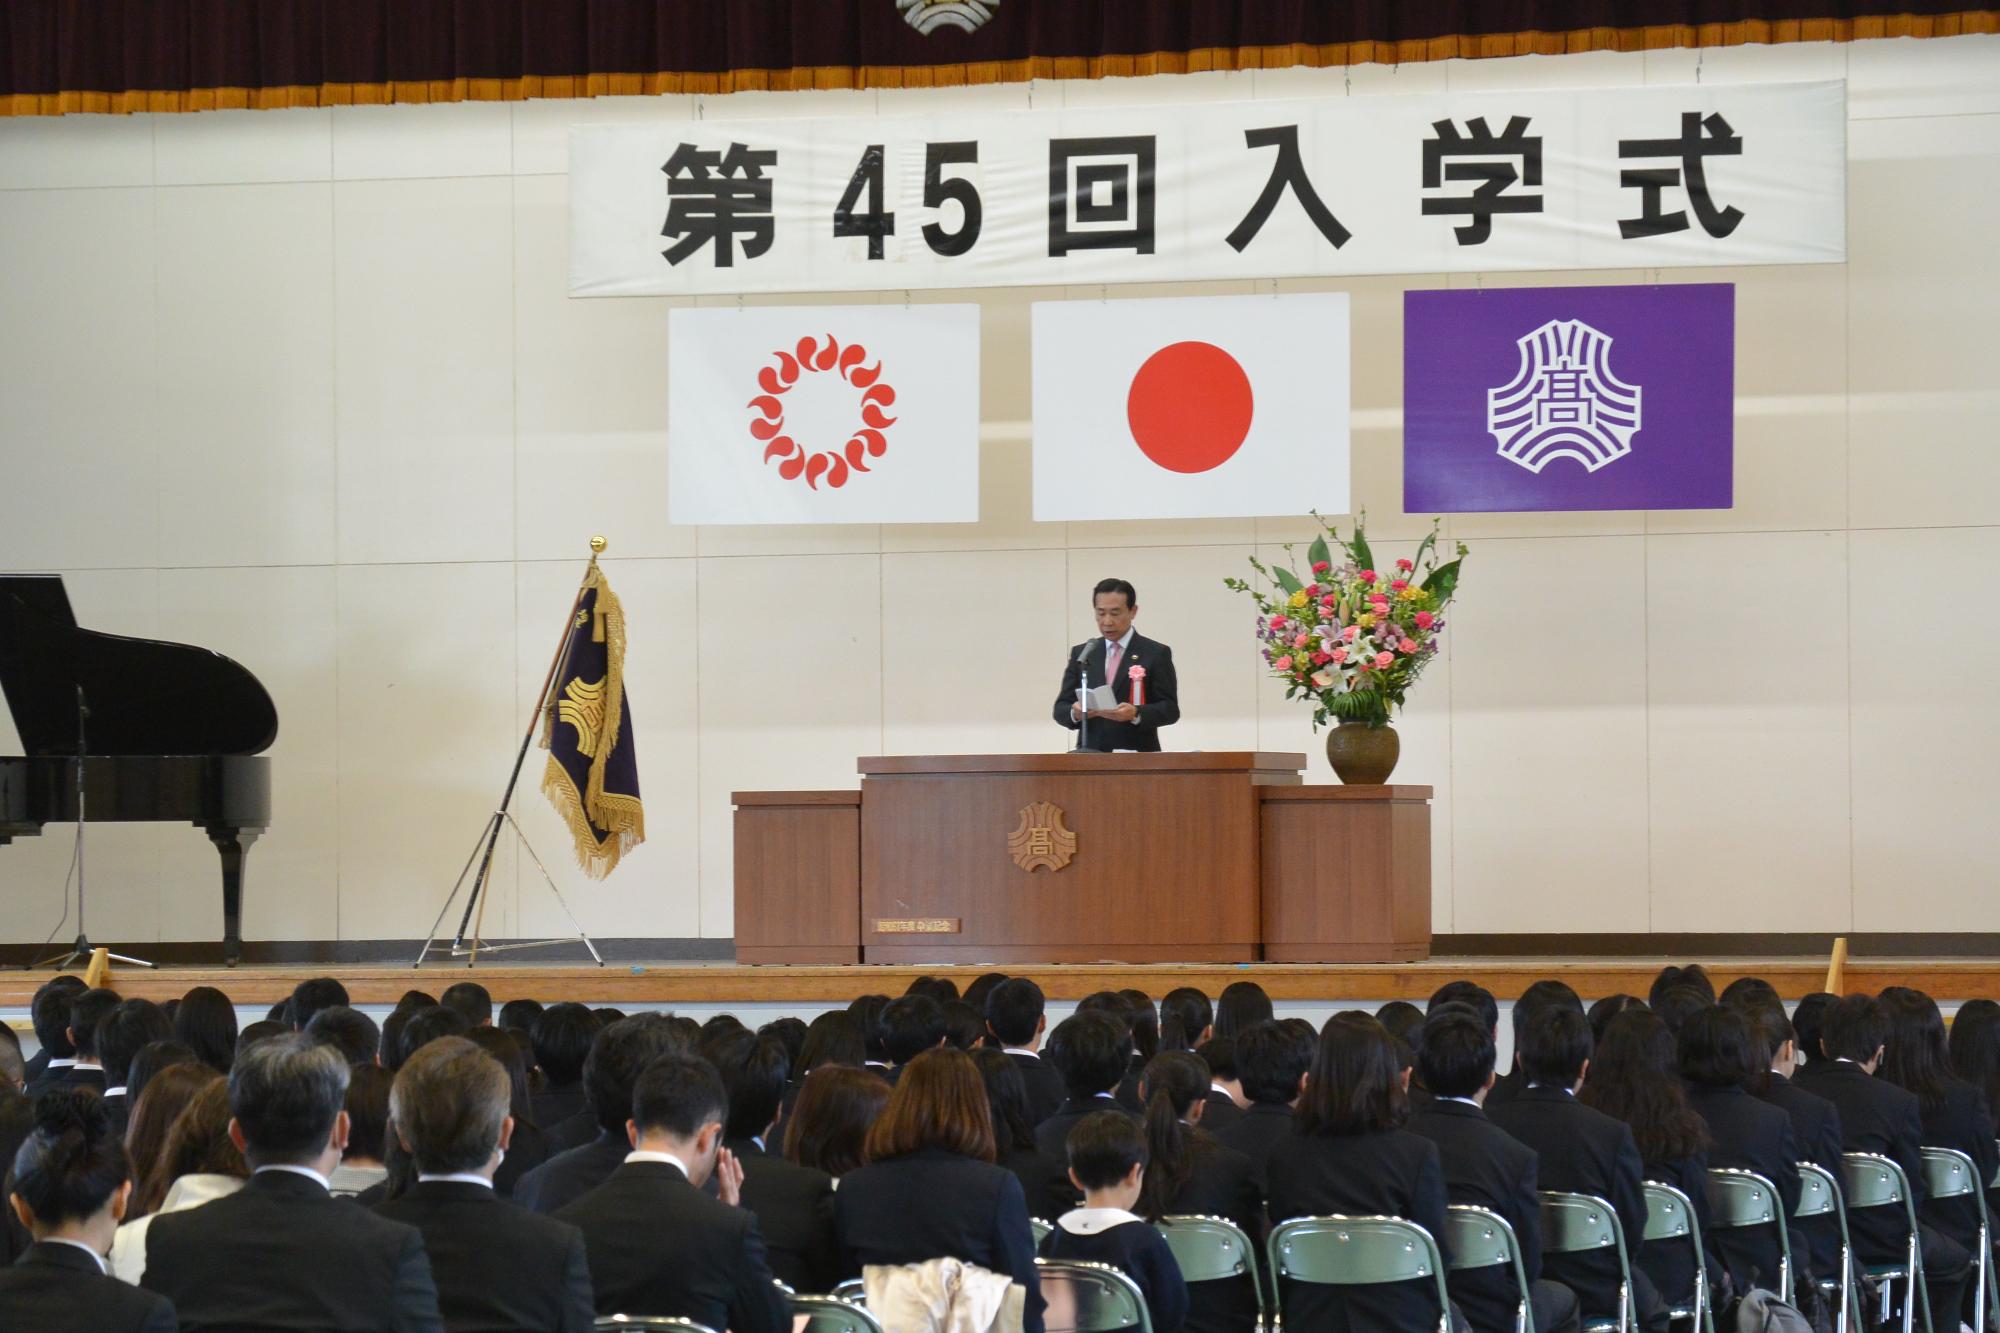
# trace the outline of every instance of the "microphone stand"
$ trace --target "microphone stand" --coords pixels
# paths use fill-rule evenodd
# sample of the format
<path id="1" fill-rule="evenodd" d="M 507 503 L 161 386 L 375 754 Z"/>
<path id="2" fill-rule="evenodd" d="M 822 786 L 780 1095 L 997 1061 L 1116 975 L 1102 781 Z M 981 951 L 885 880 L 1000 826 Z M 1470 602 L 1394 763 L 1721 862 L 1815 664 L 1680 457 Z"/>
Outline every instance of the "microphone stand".
<path id="1" fill-rule="evenodd" d="M 87 723 L 90 715 L 84 686 L 80 682 L 76 685 L 78 732 L 75 792 L 77 804 L 77 830 L 75 855 L 77 875 L 78 934 L 68 953 L 42 960 L 32 966 L 38 968 L 53 965 L 60 971 L 79 963 L 88 964 L 95 950 L 85 931 L 85 827 L 87 814 L 85 776 L 87 750 Z M 111 961 L 131 966 L 155 968 L 156 963 L 115 953 L 107 953 Z"/>
<path id="2" fill-rule="evenodd" d="M 1081 669 L 1081 681 L 1079 723 L 1079 740 L 1072 753 L 1086 753 L 1091 751 L 1088 742 L 1089 700 L 1090 687 L 1088 671 L 1088 651 L 1090 644 L 1088 640 L 1076 656 Z"/>

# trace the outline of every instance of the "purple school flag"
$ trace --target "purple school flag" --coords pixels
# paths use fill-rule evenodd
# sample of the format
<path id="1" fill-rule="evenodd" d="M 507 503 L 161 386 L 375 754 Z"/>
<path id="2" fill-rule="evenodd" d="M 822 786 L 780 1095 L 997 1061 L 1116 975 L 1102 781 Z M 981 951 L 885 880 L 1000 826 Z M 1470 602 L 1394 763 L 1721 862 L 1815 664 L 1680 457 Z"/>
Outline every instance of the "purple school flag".
<path id="1" fill-rule="evenodd" d="M 1733 283 L 1411 291 L 1405 293 L 1404 510 L 1411 513 L 1730 508 L 1733 501 Z"/>

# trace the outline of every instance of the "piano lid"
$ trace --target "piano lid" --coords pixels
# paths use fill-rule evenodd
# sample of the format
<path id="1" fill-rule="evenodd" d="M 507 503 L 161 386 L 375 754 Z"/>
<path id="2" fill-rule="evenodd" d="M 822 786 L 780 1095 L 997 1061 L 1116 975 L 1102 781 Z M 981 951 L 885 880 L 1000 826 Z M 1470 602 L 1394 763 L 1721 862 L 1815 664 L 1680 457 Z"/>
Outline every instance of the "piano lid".
<path id="1" fill-rule="evenodd" d="M 267 690 L 248 670 L 220 654 L 197 647 L 109 634 L 77 627 L 60 574 L 0 575 L 0 682 L 27 755 L 74 755 L 77 749 L 79 684 L 89 710 L 87 741 L 91 755 L 247 755 L 265 751 L 277 737 L 277 714 Z"/>

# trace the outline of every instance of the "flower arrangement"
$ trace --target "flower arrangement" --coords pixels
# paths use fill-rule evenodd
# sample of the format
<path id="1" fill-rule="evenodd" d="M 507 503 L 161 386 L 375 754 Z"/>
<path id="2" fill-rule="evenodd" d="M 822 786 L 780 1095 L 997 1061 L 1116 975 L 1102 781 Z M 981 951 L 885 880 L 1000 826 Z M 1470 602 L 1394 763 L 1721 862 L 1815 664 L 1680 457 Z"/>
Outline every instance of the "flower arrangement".
<path id="1" fill-rule="evenodd" d="M 1435 656 L 1445 623 L 1442 613 L 1453 597 L 1467 549 L 1461 542 L 1452 561 L 1439 563 L 1437 523 L 1419 545 L 1413 559 L 1396 559 L 1390 569 L 1380 569 L 1364 534 L 1365 514 L 1347 540 L 1315 512 L 1325 532 L 1309 544 L 1307 577 L 1249 559 L 1266 586 L 1256 587 L 1244 579 L 1225 578 L 1225 586 L 1250 596 L 1258 607 L 1256 634 L 1272 674 L 1287 683 L 1287 698 L 1308 697 L 1315 701 L 1314 730 L 1330 720 L 1384 727 L 1426 665 Z M 1295 562 L 1295 547 L 1284 546 L 1289 560 Z"/>

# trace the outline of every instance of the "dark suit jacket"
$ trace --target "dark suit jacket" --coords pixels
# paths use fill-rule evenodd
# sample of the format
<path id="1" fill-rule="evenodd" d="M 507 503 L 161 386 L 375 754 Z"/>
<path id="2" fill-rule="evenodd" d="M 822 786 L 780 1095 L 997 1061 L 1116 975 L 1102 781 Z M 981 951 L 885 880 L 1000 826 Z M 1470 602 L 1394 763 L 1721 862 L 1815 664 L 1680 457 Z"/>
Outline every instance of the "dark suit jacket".
<path id="1" fill-rule="evenodd" d="M 1189 1132 L 1193 1156 L 1191 1175 L 1165 1205 L 1168 1215 L 1190 1214 L 1225 1218 L 1237 1224 L 1261 1252 L 1264 1229 L 1263 1207 L 1251 1162 L 1241 1153 L 1222 1145 L 1198 1125 Z M 1189 1284 L 1189 1311 L 1183 1333 L 1237 1333 L 1252 1326 L 1256 1313 L 1256 1297 L 1250 1283 L 1255 1279 L 1247 1278 Z"/>
<path id="2" fill-rule="evenodd" d="M 582 1236 L 574 1227 L 532 1213 L 505 1200 L 485 1186 L 455 1181 L 418 1181 L 400 1197 L 378 1207 L 380 1216 L 415 1227 L 423 1236 L 437 1289 L 444 1324 L 449 1333 L 500 1333 L 504 1330 L 553 1330 L 562 1333 L 588 1333 L 594 1321 L 594 1307 Z"/>
<path id="3" fill-rule="evenodd" d="M 539 1166 L 525 1173 L 515 1184 L 511 1197 L 513 1201 L 535 1212 L 546 1214 L 553 1213 L 601 1184 L 620 1166 L 631 1149 L 628 1140 L 601 1131 L 595 1140 L 551 1157 Z"/>
<path id="4" fill-rule="evenodd" d="M 1217 1134 L 1243 1117 L 1244 1111 L 1226 1094 L 1212 1088 L 1205 1096 L 1205 1107 L 1200 1124 L 1212 1134 Z"/>
<path id="5" fill-rule="evenodd" d="M 1027 1091 L 1029 1124 L 1037 1126 L 1061 1109 L 1068 1096 L 1061 1077 L 1056 1070 L 1038 1055 L 1017 1053 L 1009 1054 L 1021 1072 Z"/>
<path id="6" fill-rule="evenodd" d="M 494 1177 L 494 1189 L 504 1198 L 510 1198 L 523 1175 L 546 1162 L 552 1153 L 545 1132 L 533 1123 L 517 1119 L 513 1134 L 502 1162 Z"/>
<path id="7" fill-rule="evenodd" d="M 1243 1154 L 1252 1164 L 1252 1177 L 1260 1196 L 1268 1198 L 1267 1162 L 1275 1145 L 1289 1138 L 1293 1128 L 1293 1113 L 1287 1105 L 1270 1103 L 1253 1103 L 1240 1118 L 1214 1135 L 1221 1144 Z"/>
<path id="8" fill-rule="evenodd" d="M 1146 702 L 1139 706 L 1137 719 L 1129 724 L 1089 718 L 1087 737 L 1091 749 L 1108 752 L 1117 749 L 1159 752 L 1158 730 L 1179 720 L 1176 676 L 1170 648 L 1134 631 L 1111 685 L 1119 703 L 1131 702 L 1130 666 L 1145 668 L 1144 694 Z M 1086 665 L 1093 688 L 1104 685 L 1106 642 L 1100 637 L 1072 647 L 1063 680 L 1053 707 L 1055 721 L 1075 732 L 1080 725 L 1070 714 Z M 1088 649 L 1084 662 L 1078 662 L 1079 650 Z"/>
<path id="9" fill-rule="evenodd" d="M 1516 1100 L 1526 1087 L 1527 1081 L 1517 1063 L 1514 1068 L 1496 1078 L 1494 1087 L 1490 1089 L 1483 1103 L 1483 1108 L 1489 1113 L 1501 1106 Z"/>
<path id="10" fill-rule="evenodd" d="M 52 1056 L 50 1051 L 44 1047 L 26 1061 L 24 1068 L 24 1085 L 31 1084 L 43 1074 Z"/>
<path id="11" fill-rule="evenodd" d="M 1065 1101 L 1057 1112 L 1040 1123 L 1035 1130 L 1036 1148 L 1046 1157 L 1055 1162 L 1067 1164 L 1066 1137 L 1071 1128 L 1084 1117 L 1097 1111 L 1114 1110 L 1139 1119 L 1114 1099 L 1100 1096 L 1084 1099 L 1072 1098 Z"/>
<path id="12" fill-rule="evenodd" d="M 584 1146 L 592 1142 L 603 1132 L 592 1109 L 588 1105 L 561 1121 L 542 1125 L 547 1151 L 551 1157 L 574 1148 Z"/>
<path id="13" fill-rule="evenodd" d="M 580 1081 L 549 1088 L 531 1098 L 531 1109 L 536 1124 L 543 1127 L 545 1133 L 569 1118 L 585 1110 L 586 1104 L 584 1090 Z"/>
<path id="14" fill-rule="evenodd" d="M 1803 1156 L 1789 1114 L 1740 1088 L 1689 1087 L 1689 1103 L 1708 1125 L 1712 1139 L 1708 1166 L 1754 1171 L 1772 1181 L 1781 1195 L 1783 1216 L 1789 1219 L 1797 1206 L 1801 1190 L 1796 1164 Z M 1715 1231 L 1704 1218 L 1704 1236 L 1731 1273 L 1738 1291 L 1747 1291 L 1752 1284 L 1776 1290 L 1781 1253 L 1775 1228 L 1760 1226 Z"/>
<path id="15" fill-rule="evenodd" d="M 128 1094 L 122 1093 L 116 1095 L 102 1097 L 102 1105 L 121 1137 L 128 1126 L 131 1109 L 131 1100 Z"/>
<path id="16" fill-rule="evenodd" d="M 1068 1179 L 1066 1164 L 1049 1158 L 1033 1146 L 1000 1151 L 997 1163 L 1014 1175 L 1021 1185 L 1025 1204 L 1031 1217 L 1053 1224 L 1063 1214 L 1080 1205 L 1082 1196 Z"/>
<path id="17" fill-rule="evenodd" d="M 1524 1271 L 1530 1283 L 1541 1277 L 1541 1257 L 1537 1162 L 1535 1153 L 1492 1122 L 1480 1108 L 1434 1097 L 1426 1108 L 1412 1116 L 1407 1127 L 1437 1145 L 1449 1203 L 1481 1206 L 1497 1213 L 1512 1226 L 1520 1246 Z M 1512 1275 L 1499 1267 L 1452 1272 L 1448 1276 L 1449 1291 L 1477 1333 L 1511 1333 L 1520 1298 Z"/>
<path id="18" fill-rule="evenodd" d="M 436 1288 L 420 1232 L 334 1196 L 312 1180 L 290 1171 L 261 1171 L 237 1192 L 190 1210 L 158 1215 L 148 1228 L 143 1285 L 172 1299 L 184 1330 L 322 1330 L 329 1327 L 434 1332 L 442 1329 Z"/>
<path id="19" fill-rule="evenodd" d="M 1646 1221 L 1642 1162 L 1628 1125 L 1576 1101 L 1566 1090 L 1548 1087 L 1523 1087 L 1514 1100 L 1498 1108 L 1486 1103 L 1491 1121 L 1537 1153 L 1539 1189 L 1599 1196 L 1609 1202 L 1622 1224 L 1629 1252 L 1637 1249 Z M 1617 1261 L 1610 1250 L 1543 1256 L 1544 1275 L 1571 1287 L 1585 1316 L 1610 1316 L 1616 1314 L 1618 1299 Z"/>
<path id="20" fill-rule="evenodd" d="M 1921 1204 L 1925 1197 L 1919 1148 L 1923 1134 L 1920 1104 L 1912 1094 L 1870 1074 L 1851 1061 L 1829 1060 L 1812 1062 L 1809 1089 L 1835 1104 L 1843 1130 L 1843 1152 L 1875 1152 L 1896 1161 L 1908 1176 L 1914 1196 Z M 1895 1262 L 1902 1259 L 1908 1236 L 1908 1224 L 1901 1208 L 1884 1207 L 1851 1210 L 1848 1214 L 1849 1230 L 1858 1258 L 1865 1262 Z"/>
<path id="21" fill-rule="evenodd" d="M 87 1087 L 102 1093 L 107 1085 L 102 1067 L 71 1066 L 64 1074 L 57 1086 L 70 1088 Z"/>
<path id="22" fill-rule="evenodd" d="M 1397 1216 L 1418 1223 L 1431 1233 L 1448 1264 L 1445 1228 L 1447 1199 L 1437 1145 L 1420 1135 L 1399 1129 L 1375 1133 L 1335 1137 L 1292 1133 L 1274 1144 L 1268 1158 L 1269 1210 L 1273 1226 L 1295 1217 L 1328 1214 Z M 1437 1327 L 1439 1313 L 1434 1283 L 1418 1281 L 1349 1288 L 1297 1283 L 1279 1293 L 1287 1327 L 1321 1330 L 1417 1330 Z"/>
<path id="23" fill-rule="evenodd" d="M 598 1313 L 684 1317 L 729 1333 L 788 1333 L 792 1325 L 789 1305 L 774 1282 L 755 1215 L 706 1196 L 676 1168 L 663 1162 L 624 1163 L 604 1183 L 559 1211 L 556 1217 L 583 1232 Z"/>
<path id="24" fill-rule="evenodd" d="M 68 1079 L 73 1063 L 50 1067 L 47 1052 L 43 1051 L 37 1058 L 43 1062 L 39 1070 L 30 1066 L 23 1092 L 32 1100 L 36 1100 L 45 1092 L 64 1086 Z"/>
<path id="25" fill-rule="evenodd" d="M 827 1173 L 793 1163 L 767 1152 L 748 1139 L 726 1143 L 743 1168 L 741 1204 L 755 1215 L 768 1249 L 768 1264 L 775 1275 L 798 1293 L 829 1293 L 839 1281 L 859 1274 L 848 1270 L 835 1233 L 833 1219 L 834 1179 Z"/>
<path id="26" fill-rule="evenodd" d="M 1943 1101 L 1935 1107 L 1920 1107 L 1923 1146 L 1953 1149 L 1971 1156 L 1977 1181 L 1983 1189 L 1993 1180 L 2000 1153 L 1991 1131 L 1992 1122 L 1983 1093 L 1970 1083 L 1953 1077 L 1946 1082 Z M 1922 1219 L 1977 1255 L 1979 1216 L 1977 1200 L 1967 1197 L 1930 1200 L 1920 1211 Z"/>
<path id="27" fill-rule="evenodd" d="M 1022 1190 L 1016 1176 L 1000 1167 L 940 1150 L 926 1150 L 865 1165 L 843 1177 L 835 1196 L 836 1225 L 850 1264 L 857 1270 L 869 1264 L 898 1265 L 951 1257 L 1009 1277 L 1026 1289 L 1025 1333 L 1042 1333 L 1044 1305 L 1034 1264 L 1034 1243 Z"/>
<path id="28" fill-rule="evenodd" d="M 33 1245 L 16 1263 L 0 1270 L 0 1322 L 12 1333 L 172 1333 L 179 1327 L 172 1304 L 164 1298 L 106 1275 L 85 1252 L 67 1244 L 44 1242 Z"/>
<path id="29" fill-rule="evenodd" d="M 1802 1161 L 1813 1163 L 1832 1173 L 1836 1182 L 1841 1181 L 1842 1130 L 1838 1112 L 1831 1102 L 1774 1072 L 1758 1098 L 1785 1111 L 1790 1118 Z M 1839 1265 L 1840 1231 L 1838 1221 L 1831 1215 L 1793 1221 L 1794 1234 L 1802 1235 L 1808 1244 L 1811 1271 L 1815 1274 L 1837 1275 Z"/>

